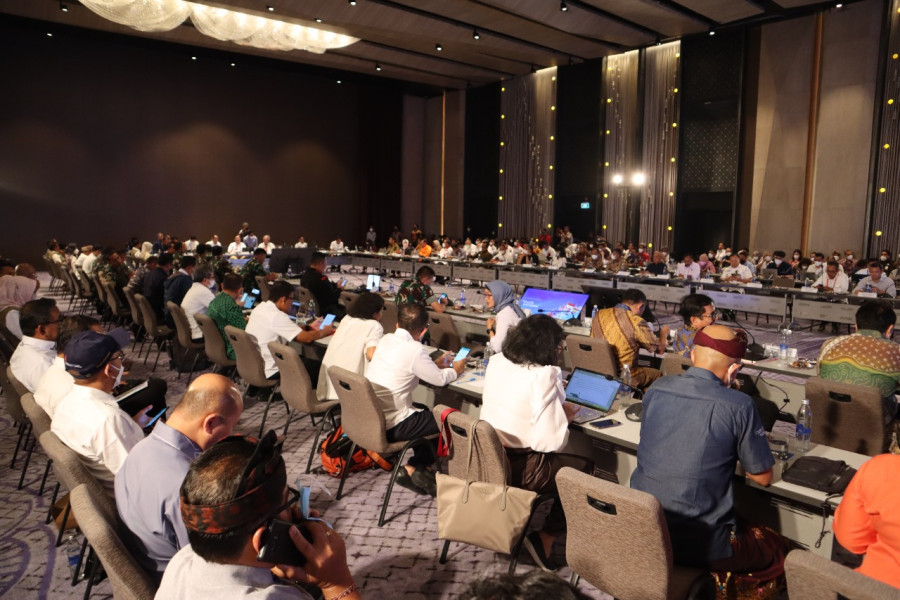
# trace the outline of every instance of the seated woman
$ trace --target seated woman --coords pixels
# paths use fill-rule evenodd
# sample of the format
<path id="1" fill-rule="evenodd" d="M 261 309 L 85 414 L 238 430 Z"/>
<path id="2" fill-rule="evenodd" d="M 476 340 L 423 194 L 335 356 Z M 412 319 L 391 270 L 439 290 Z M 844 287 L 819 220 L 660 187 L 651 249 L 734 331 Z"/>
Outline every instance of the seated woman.
<path id="1" fill-rule="evenodd" d="M 683 298 L 679 312 L 683 320 L 685 327 L 677 333 L 676 337 L 672 344 L 673 351 L 689 359 L 694 345 L 693 339 L 697 332 L 704 327 L 716 323 L 716 310 L 712 299 L 708 296 L 701 294 L 691 294 Z"/>
<path id="2" fill-rule="evenodd" d="M 369 292 L 362 292 L 351 305 L 346 316 L 342 320 L 329 344 L 322 361 L 322 367 L 319 372 L 318 383 L 316 393 L 319 400 L 336 400 L 338 396 L 327 374 L 327 367 L 338 366 L 359 374 L 365 374 L 366 368 L 374 353 L 376 345 L 384 333 L 380 320 L 383 313 L 384 301 L 380 295 Z"/>
<path id="3" fill-rule="evenodd" d="M 700 267 L 700 278 L 703 279 L 708 278 L 713 274 L 717 272 L 714 262 L 710 261 L 708 254 L 704 253 L 699 256 L 698 263 Z"/>
<path id="4" fill-rule="evenodd" d="M 566 402 L 561 369 L 564 334 L 562 328 L 548 315 L 534 315 L 524 319 L 507 333 L 502 352 L 490 360 L 485 377 L 481 417 L 494 427 L 507 452 L 511 485 L 542 493 L 556 493 L 555 476 L 562 467 L 569 466 L 584 472 L 591 472 L 593 464 L 588 458 L 560 453 L 568 439 L 568 426 L 579 407 Z M 544 570 L 552 571 L 557 568 L 551 557 L 552 542 L 565 530 L 565 519 L 561 503 L 556 500 L 540 532 L 532 532 L 526 537 L 525 546 L 537 564 Z"/>
<path id="5" fill-rule="evenodd" d="M 526 315 L 516 303 L 515 295 L 509 285 L 500 279 L 487 283 L 484 293 L 486 305 L 497 317 L 487 319 L 486 324 L 488 334 L 490 338 L 490 345 L 492 350 L 498 353 L 502 351 L 502 346 L 510 328 L 516 326 Z"/>

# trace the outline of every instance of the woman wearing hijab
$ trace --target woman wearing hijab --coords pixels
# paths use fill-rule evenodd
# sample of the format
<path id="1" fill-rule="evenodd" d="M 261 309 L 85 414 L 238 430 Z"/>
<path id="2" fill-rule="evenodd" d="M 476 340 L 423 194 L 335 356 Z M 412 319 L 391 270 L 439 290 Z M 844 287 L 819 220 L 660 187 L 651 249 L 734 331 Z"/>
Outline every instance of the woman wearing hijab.
<path id="1" fill-rule="evenodd" d="M 516 304 L 515 296 L 509 284 L 501 280 L 495 280 L 487 284 L 484 293 L 486 306 L 491 309 L 496 318 L 489 318 L 486 323 L 491 349 L 498 353 L 502 351 L 502 346 L 510 327 L 515 327 L 525 315 L 521 308 Z"/>

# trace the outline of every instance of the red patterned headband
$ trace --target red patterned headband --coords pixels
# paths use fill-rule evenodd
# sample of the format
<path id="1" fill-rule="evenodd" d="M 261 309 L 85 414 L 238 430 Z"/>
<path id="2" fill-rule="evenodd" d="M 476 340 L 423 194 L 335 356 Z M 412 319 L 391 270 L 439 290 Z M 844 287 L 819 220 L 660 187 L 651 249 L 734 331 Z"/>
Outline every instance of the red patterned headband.
<path id="1" fill-rule="evenodd" d="M 707 347 L 735 360 L 740 360 L 744 358 L 748 344 L 746 333 L 742 330 L 738 329 L 733 330 L 735 334 L 735 338 L 731 340 L 723 340 L 715 339 L 705 334 L 703 328 L 695 334 L 694 343 L 697 346 Z"/>

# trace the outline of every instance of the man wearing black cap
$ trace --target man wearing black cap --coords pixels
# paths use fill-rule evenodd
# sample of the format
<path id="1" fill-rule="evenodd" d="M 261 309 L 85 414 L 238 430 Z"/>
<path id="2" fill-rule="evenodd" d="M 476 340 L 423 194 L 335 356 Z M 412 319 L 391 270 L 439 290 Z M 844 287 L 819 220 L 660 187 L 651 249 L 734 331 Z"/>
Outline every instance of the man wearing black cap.
<path id="1" fill-rule="evenodd" d="M 305 567 L 282 565 L 260 561 L 257 557 L 265 542 L 266 528 L 273 518 L 298 523 L 299 517 L 295 504 L 298 495 L 287 487 L 285 466 L 274 432 L 270 432 L 259 441 L 248 437 L 234 436 L 226 438 L 202 453 L 192 464 L 181 487 L 181 512 L 190 543 L 178 551 L 166 567 L 156 600 L 253 597 L 272 600 L 311 599 L 309 594 L 289 583 L 312 584 L 320 588 L 325 600 L 357 600 L 361 597 L 347 565 L 345 544 L 340 535 L 323 522 L 311 520 L 302 523 L 313 541 L 308 541 L 295 526 L 289 529 L 290 539 L 306 560 Z"/>
<path id="2" fill-rule="evenodd" d="M 114 329 L 113 336 L 87 331 L 75 335 L 65 347 L 65 368 L 76 379 L 72 390 L 60 401 L 52 421 L 51 429 L 63 443 L 80 455 L 87 468 L 109 492 L 113 496 L 114 475 L 118 471 L 131 448 L 144 437 L 142 429 L 149 421 L 147 414 L 151 406 L 145 408 L 132 417 L 120 409 L 111 392 L 120 383 L 124 372 L 122 347 L 129 342 L 127 331 Z"/>
<path id="3" fill-rule="evenodd" d="M 691 357 L 694 366 L 681 375 L 665 377 L 656 381 L 644 396 L 641 435 L 637 453 L 638 465 L 631 479 L 631 487 L 650 493 L 660 501 L 665 512 L 675 563 L 737 573 L 773 571 L 771 577 L 781 576 L 784 555 L 780 537 L 770 529 L 741 524 L 734 513 L 732 484 L 736 461 L 740 460 L 748 479 L 765 487 L 771 483 L 774 462 L 761 420 L 750 397 L 729 387 L 740 368 L 747 344 L 744 332 L 719 325 L 709 325 L 696 333 Z"/>

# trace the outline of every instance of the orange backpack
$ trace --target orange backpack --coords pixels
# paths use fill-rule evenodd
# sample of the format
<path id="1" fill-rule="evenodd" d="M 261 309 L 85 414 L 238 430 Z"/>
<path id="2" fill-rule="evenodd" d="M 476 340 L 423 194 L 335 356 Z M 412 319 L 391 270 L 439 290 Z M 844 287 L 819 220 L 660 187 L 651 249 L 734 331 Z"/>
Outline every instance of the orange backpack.
<path id="1" fill-rule="evenodd" d="M 345 456 L 353 442 L 343 433 L 342 426 L 338 426 L 326 439 L 321 442 L 319 450 L 323 471 L 335 477 L 341 477 L 346 465 Z M 358 447 L 354 452 L 350 461 L 350 473 L 354 472 L 379 467 L 388 472 L 393 468 L 392 464 L 377 453 Z"/>

